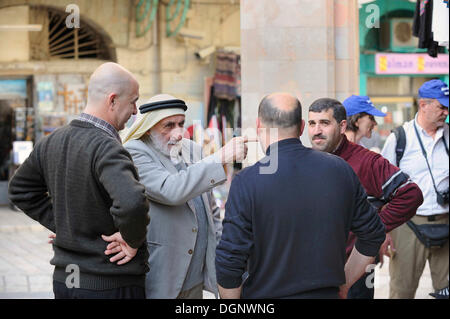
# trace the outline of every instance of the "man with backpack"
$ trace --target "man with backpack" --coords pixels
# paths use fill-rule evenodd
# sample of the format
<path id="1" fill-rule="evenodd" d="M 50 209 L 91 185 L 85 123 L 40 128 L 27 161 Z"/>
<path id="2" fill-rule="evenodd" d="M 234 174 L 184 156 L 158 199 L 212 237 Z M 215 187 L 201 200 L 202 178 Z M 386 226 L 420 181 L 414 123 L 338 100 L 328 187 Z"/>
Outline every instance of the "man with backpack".
<path id="1" fill-rule="evenodd" d="M 419 186 L 423 193 L 424 201 L 410 222 L 399 227 L 390 233 L 396 248 L 396 254 L 391 259 L 389 266 L 391 280 L 390 285 L 390 298 L 402 299 L 407 298 L 414 298 L 416 290 L 427 260 L 430 266 L 433 288 L 437 291 L 448 286 L 449 262 L 448 226 L 449 220 L 449 161 L 448 156 L 449 126 L 445 121 L 449 113 L 449 88 L 442 80 L 432 80 L 424 83 L 419 90 L 419 109 L 414 119 L 397 128 L 387 139 L 382 152 L 383 156 L 410 176 L 411 180 Z"/>

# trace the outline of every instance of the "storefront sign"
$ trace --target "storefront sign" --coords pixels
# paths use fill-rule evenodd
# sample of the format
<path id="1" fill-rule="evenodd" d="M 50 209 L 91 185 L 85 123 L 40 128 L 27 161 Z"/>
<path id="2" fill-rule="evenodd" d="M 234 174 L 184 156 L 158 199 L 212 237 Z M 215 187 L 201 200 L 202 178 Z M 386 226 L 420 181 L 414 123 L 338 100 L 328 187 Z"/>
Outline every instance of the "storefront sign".
<path id="1" fill-rule="evenodd" d="M 440 54 L 435 58 L 430 57 L 428 54 L 391 54 L 389 53 L 385 54 L 379 53 L 375 55 L 376 70 L 376 74 L 448 74 L 449 70 L 449 54 Z"/>

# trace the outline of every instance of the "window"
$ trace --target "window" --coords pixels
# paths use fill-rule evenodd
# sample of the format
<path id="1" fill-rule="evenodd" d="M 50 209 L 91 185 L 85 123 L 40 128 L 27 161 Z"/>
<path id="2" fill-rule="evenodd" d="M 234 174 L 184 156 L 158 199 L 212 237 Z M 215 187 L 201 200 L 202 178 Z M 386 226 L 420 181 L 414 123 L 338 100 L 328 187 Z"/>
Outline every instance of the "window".
<path id="1" fill-rule="evenodd" d="M 66 19 L 69 13 L 50 8 L 42 7 L 30 7 L 30 18 L 32 23 L 43 24 L 43 32 L 34 32 L 30 34 L 31 60 L 78 59 L 95 59 L 115 61 L 115 54 L 108 44 L 113 42 L 106 35 L 86 19 L 80 18 L 80 28 L 68 28 L 66 25 Z"/>

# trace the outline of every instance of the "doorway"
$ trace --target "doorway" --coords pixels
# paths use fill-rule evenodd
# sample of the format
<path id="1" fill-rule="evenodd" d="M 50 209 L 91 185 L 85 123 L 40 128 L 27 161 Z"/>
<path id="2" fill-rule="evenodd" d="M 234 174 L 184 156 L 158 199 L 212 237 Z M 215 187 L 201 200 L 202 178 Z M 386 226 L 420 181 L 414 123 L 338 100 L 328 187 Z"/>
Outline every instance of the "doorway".
<path id="1" fill-rule="evenodd" d="M 0 78 L 0 205 L 6 205 L 9 203 L 7 194 L 8 180 L 13 174 L 17 166 L 14 163 L 13 144 L 17 141 L 25 141 L 34 142 L 34 110 L 32 106 L 32 101 L 31 78 L 27 77 L 23 78 Z"/>

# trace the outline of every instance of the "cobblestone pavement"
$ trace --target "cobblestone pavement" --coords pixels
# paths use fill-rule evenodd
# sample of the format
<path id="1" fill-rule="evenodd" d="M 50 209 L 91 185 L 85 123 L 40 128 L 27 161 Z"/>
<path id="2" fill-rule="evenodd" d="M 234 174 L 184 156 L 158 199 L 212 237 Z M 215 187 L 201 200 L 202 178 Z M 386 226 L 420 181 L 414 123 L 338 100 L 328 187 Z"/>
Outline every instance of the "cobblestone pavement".
<path id="1" fill-rule="evenodd" d="M 49 262 L 53 255 L 53 251 L 51 245 L 47 243 L 50 232 L 36 222 L 32 220 L 22 213 L 13 211 L 6 207 L 0 207 L 0 299 L 15 299 L 32 298 L 45 299 L 54 297 L 52 290 L 52 277 L 53 267 Z M 382 268 L 378 266 L 375 271 L 375 299 L 381 299 L 388 298 L 389 292 L 389 285 L 388 258 Z M 430 271 L 427 264 L 416 294 L 417 299 L 433 299 L 428 294 L 433 291 L 431 283 Z M 213 298 L 212 294 L 204 291 L 204 298 Z"/>

